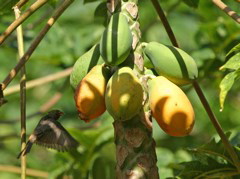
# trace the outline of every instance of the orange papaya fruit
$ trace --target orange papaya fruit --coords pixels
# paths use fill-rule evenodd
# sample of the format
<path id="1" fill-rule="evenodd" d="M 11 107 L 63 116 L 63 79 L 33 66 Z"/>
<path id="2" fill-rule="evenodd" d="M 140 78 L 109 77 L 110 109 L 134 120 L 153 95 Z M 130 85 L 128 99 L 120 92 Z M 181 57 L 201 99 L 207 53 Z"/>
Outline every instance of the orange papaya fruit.
<path id="1" fill-rule="evenodd" d="M 89 122 L 89 121 L 98 117 L 106 111 L 105 99 L 104 97 L 106 89 L 107 82 L 110 76 L 110 70 L 105 67 L 103 66 L 105 65 L 96 65 L 96 66 L 92 68 L 89 72 L 80 82 L 77 87 L 75 91 L 74 100 L 75 98 L 75 104 L 79 114 L 80 119 L 84 120 L 85 122 Z"/>
<path id="2" fill-rule="evenodd" d="M 176 85 L 163 76 L 159 76 L 150 80 L 148 84 L 149 86 L 149 103 L 152 114 L 161 128 L 168 134 L 172 136 L 185 136 L 189 134 L 192 130 L 194 125 L 195 117 L 194 111 L 190 101 L 183 91 Z"/>

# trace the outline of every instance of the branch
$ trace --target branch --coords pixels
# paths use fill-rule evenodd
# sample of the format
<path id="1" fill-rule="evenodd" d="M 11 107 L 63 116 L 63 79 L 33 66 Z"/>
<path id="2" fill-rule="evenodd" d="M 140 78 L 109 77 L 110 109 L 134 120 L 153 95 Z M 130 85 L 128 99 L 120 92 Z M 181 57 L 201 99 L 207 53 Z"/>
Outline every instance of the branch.
<path id="1" fill-rule="evenodd" d="M 69 82 L 69 79 L 67 78 L 62 85 L 53 96 L 52 98 L 51 98 L 40 107 L 38 111 L 34 113 L 27 116 L 27 119 L 29 119 L 42 114 L 43 113 L 47 112 L 50 108 L 51 108 L 61 99 L 63 92 L 66 88 L 67 87 L 68 87 L 67 83 Z M 19 121 L 19 119 L 14 119 L 10 120 L 2 120 L 1 119 L 0 124 L 11 124 L 15 123 Z"/>
<path id="2" fill-rule="evenodd" d="M 50 18 L 45 26 L 39 34 L 34 40 L 27 51 L 26 52 L 20 60 L 18 64 L 13 68 L 7 76 L 2 83 L 2 89 L 4 90 L 7 86 L 14 78 L 22 67 L 29 59 L 33 52 L 39 44 L 43 38 L 56 21 L 59 17 L 72 2 L 74 0 L 65 0 L 54 12 L 53 16 Z"/>
<path id="3" fill-rule="evenodd" d="M 4 98 L 2 87 L 2 84 L 0 84 L 0 108 L 3 104 L 7 103 L 7 99 L 6 101 Z"/>
<path id="4" fill-rule="evenodd" d="M 23 66 L 21 70 L 20 89 L 20 101 L 21 119 L 21 150 L 23 150 L 25 148 L 26 144 L 26 81 L 25 66 Z M 22 25 L 19 25 L 17 29 L 17 38 L 18 48 L 19 58 L 23 56 L 24 52 L 24 45 L 23 36 Z M 21 178 L 24 179 L 26 178 L 26 156 L 22 156 L 21 159 Z M 15 5 L 14 10 L 16 19 L 19 18 L 20 14 L 20 11 L 18 7 L 16 6 Z"/>
<path id="5" fill-rule="evenodd" d="M 39 177 L 48 178 L 49 174 L 46 172 L 38 170 L 31 169 L 27 168 L 26 173 L 29 176 Z M 0 171 L 5 172 L 17 173 L 20 174 L 21 172 L 21 171 L 20 167 L 12 166 L 4 165 L 0 165 Z"/>
<path id="6" fill-rule="evenodd" d="M 234 11 L 224 3 L 220 0 L 212 0 L 213 3 L 219 8 L 223 11 L 234 20 L 238 23 L 240 24 L 240 16 Z"/>
<path id="7" fill-rule="evenodd" d="M 69 76 L 72 71 L 72 67 L 71 67 L 69 68 L 68 68 L 64 70 L 63 71 L 48 75 L 49 76 L 45 76 L 34 80 L 29 80 L 31 81 L 26 82 L 26 89 L 30 89 L 34 87 L 42 85 L 56 80 Z M 4 95 L 6 96 L 19 91 L 19 85 L 13 85 L 15 86 L 11 86 L 4 91 Z"/>
<path id="8" fill-rule="evenodd" d="M 208 103 L 197 81 L 195 80 L 193 83 L 194 88 L 198 95 L 210 119 L 218 134 L 223 142 L 224 147 L 225 147 L 234 163 L 238 171 L 240 171 L 240 164 L 239 159 L 237 155 L 227 138 L 223 131 L 221 126 L 216 117 L 212 111 L 209 104 Z M 157 0 L 151 0 L 154 6 L 160 17 L 165 28 L 172 43 L 175 47 L 179 47 L 176 41 L 176 39 L 170 26 L 164 14 L 160 5 Z"/>
<path id="9" fill-rule="evenodd" d="M 167 19 L 158 1 L 159 0 L 151 0 L 152 3 L 161 20 L 168 35 L 172 43 L 175 47 L 179 47 L 178 43 L 177 42 L 176 38 L 172 30 L 170 25 L 169 24 Z"/>
<path id="10" fill-rule="evenodd" d="M 30 0 L 18 0 L 20 1 L 16 3 L 18 4 L 14 5 L 17 6 L 19 9 L 29 1 Z"/>
<path id="11" fill-rule="evenodd" d="M 10 34 L 22 23 L 37 10 L 47 2 L 49 0 L 39 0 L 37 1 L 28 8 L 30 9 L 27 9 L 25 13 L 24 13 L 11 24 L 8 27 L 2 35 L 0 35 L 0 46 Z"/>

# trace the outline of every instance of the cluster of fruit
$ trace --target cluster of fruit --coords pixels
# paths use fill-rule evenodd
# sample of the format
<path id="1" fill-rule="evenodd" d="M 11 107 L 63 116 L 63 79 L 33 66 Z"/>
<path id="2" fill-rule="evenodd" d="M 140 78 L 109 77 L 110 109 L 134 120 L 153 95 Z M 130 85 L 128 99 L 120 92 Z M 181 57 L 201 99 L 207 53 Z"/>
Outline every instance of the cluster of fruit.
<path id="1" fill-rule="evenodd" d="M 128 22 L 127 17 L 121 13 L 117 13 L 112 15 L 108 25 L 103 34 L 100 43 L 94 46 L 77 60 L 73 68 L 70 78 L 70 82 L 75 91 L 75 103 L 81 119 L 87 122 L 98 117 L 107 110 L 114 120 L 129 120 L 139 113 L 143 108 L 144 100 L 144 90 L 137 74 L 134 69 L 128 65 L 124 65 L 129 55 L 132 48 L 133 38 Z M 160 44 L 156 42 L 151 42 L 142 46 L 144 57 L 144 62 L 145 66 L 154 69 L 159 76 L 151 76 L 148 81 L 146 94 L 147 93 L 149 105 L 153 116 L 157 121 L 160 127 L 168 134 L 174 136 L 185 136 L 192 130 L 194 123 L 194 112 L 191 104 L 184 92 L 176 85 L 190 84 L 197 76 L 198 72 L 197 67 L 193 59 L 186 53 L 180 49 L 173 47 Z"/>

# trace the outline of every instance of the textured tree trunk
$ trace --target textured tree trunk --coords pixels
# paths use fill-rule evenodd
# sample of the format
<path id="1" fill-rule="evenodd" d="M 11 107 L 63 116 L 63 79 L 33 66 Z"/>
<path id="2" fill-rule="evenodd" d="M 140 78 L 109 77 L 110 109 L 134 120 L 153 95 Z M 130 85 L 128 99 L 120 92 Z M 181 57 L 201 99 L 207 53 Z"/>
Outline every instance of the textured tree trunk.
<path id="1" fill-rule="evenodd" d="M 155 150 L 155 142 L 152 137 L 152 131 L 148 128 L 144 122 L 148 116 L 144 115 L 144 113 L 142 113 L 129 120 L 125 121 L 116 121 L 113 123 L 115 131 L 116 156 L 117 161 L 116 170 L 116 175 L 118 179 L 141 179 L 139 178 L 155 179 L 159 178 L 158 171 L 156 164 L 157 160 Z"/>
<path id="2" fill-rule="evenodd" d="M 140 113 L 133 118 L 129 120 L 125 121 L 121 121 L 117 120 L 113 123 L 115 133 L 116 155 L 117 162 L 116 169 L 116 177 L 119 179 L 159 179 L 158 169 L 156 165 L 157 159 L 155 149 L 155 142 L 152 136 L 152 124 L 150 120 L 151 116 L 149 110 L 146 83 L 142 80 L 142 85 L 144 89 L 145 96 L 142 109 Z M 132 46 L 133 50 L 132 55 L 132 59 L 134 62 L 134 70 L 136 75 L 140 78 L 143 76 L 144 70 L 142 50 L 140 42 L 141 34 L 138 21 L 138 13 L 137 0 L 130 0 L 127 2 L 118 2 L 115 0 L 110 2 L 114 3 L 114 5 L 108 4 L 108 7 L 120 7 L 122 11 L 127 12 L 129 19 L 129 24 L 131 28 L 133 36 L 133 42 Z M 110 12 L 113 12 L 113 9 L 108 8 Z M 118 4 L 121 3 L 121 6 Z"/>

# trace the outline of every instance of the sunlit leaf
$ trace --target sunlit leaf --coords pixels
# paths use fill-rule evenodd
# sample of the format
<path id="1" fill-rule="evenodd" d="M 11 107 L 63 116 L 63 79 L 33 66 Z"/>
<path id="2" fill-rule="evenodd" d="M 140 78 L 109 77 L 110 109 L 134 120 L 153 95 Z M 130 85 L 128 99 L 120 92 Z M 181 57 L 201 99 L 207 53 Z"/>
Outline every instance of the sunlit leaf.
<path id="1" fill-rule="evenodd" d="M 240 68 L 240 53 L 237 53 L 237 54 L 231 57 L 224 65 L 219 68 L 221 69 L 219 70 L 230 69 L 236 70 Z"/>
<path id="2" fill-rule="evenodd" d="M 240 50 L 240 43 L 238 44 L 231 49 L 227 54 L 226 56 L 227 56 L 233 52 L 239 52 Z"/>
<path id="3" fill-rule="evenodd" d="M 233 85 L 235 81 L 240 75 L 240 70 L 236 70 L 238 71 L 231 72 L 226 75 L 223 79 L 220 84 L 220 93 L 219 97 L 220 101 L 220 106 L 221 110 L 223 110 L 224 104 L 225 99 L 229 91 Z"/>

